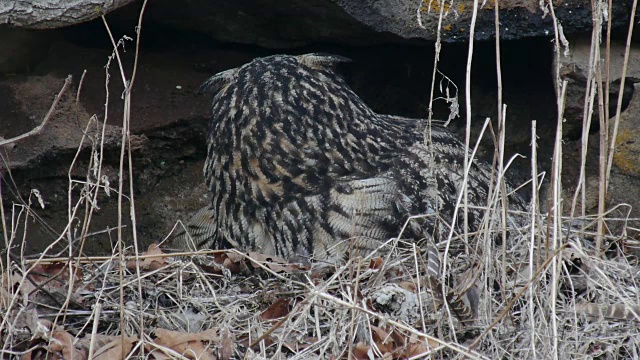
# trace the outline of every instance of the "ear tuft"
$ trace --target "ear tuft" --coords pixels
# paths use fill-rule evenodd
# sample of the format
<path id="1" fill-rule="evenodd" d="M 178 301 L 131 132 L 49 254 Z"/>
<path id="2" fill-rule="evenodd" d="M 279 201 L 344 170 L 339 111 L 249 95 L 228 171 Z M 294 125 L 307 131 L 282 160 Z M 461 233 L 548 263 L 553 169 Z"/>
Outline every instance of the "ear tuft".
<path id="1" fill-rule="evenodd" d="M 301 63 L 313 68 L 318 69 L 328 69 L 335 70 L 338 64 L 343 63 L 351 62 L 351 59 L 338 55 L 329 54 L 323 53 L 311 53 L 297 56 L 300 62 Z"/>
<path id="2" fill-rule="evenodd" d="M 212 93 L 214 95 L 230 84 L 234 79 L 237 72 L 237 68 L 233 68 L 216 74 L 203 83 L 198 90 L 198 94 Z"/>

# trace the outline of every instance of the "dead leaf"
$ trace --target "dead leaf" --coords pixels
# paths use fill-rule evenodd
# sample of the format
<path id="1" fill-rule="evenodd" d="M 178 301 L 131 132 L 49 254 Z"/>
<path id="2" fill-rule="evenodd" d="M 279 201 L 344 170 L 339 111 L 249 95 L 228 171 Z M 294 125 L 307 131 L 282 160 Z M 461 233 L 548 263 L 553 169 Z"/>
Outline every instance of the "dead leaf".
<path id="1" fill-rule="evenodd" d="M 263 320 L 272 320 L 281 318 L 285 316 L 290 313 L 291 307 L 291 299 L 279 298 L 270 306 L 266 310 L 261 313 L 260 318 Z"/>
<path id="2" fill-rule="evenodd" d="M 198 333 L 189 333 L 172 331 L 159 328 L 154 331 L 156 338 L 154 341 L 157 345 L 167 347 L 184 356 L 191 359 L 214 360 L 218 359 L 214 352 L 217 348 L 221 359 L 226 360 L 233 354 L 233 345 L 235 341 L 232 334 L 227 330 L 211 329 Z M 210 346 L 213 343 L 214 347 Z"/>
<path id="3" fill-rule="evenodd" d="M 309 270 L 309 267 L 298 263 L 289 263 L 283 259 L 275 256 L 267 255 L 262 254 L 254 252 L 248 252 L 247 255 L 251 261 L 251 263 L 256 269 L 261 268 L 260 264 L 273 271 L 277 273 L 290 273 L 304 271 Z"/>
<path id="4" fill-rule="evenodd" d="M 183 333 L 161 329 L 156 329 L 154 332 L 157 336 L 154 342 L 158 345 L 166 347 L 190 359 L 217 360 L 211 349 L 205 348 L 197 334 Z"/>
<path id="5" fill-rule="evenodd" d="M 15 287 L 23 282 L 22 276 L 21 276 L 15 272 L 10 273 L 12 274 L 5 273 L 3 274 L 2 281 L 2 287 L 6 289 L 14 289 Z"/>
<path id="6" fill-rule="evenodd" d="M 396 351 L 397 350 L 402 350 L 403 348 L 406 344 L 407 340 L 407 336 L 396 330 L 392 330 L 390 334 L 393 339 L 397 345 Z"/>
<path id="7" fill-rule="evenodd" d="M 13 327 L 19 329 L 25 328 L 29 329 L 29 332 L 32 337 L 37 338 L 46 336 L 49 332 L 52 329 L 53 325 L 50 320 L 40 319 L 39 314 L 36 308 L 33 308 L 22 311 L 12 312 L 10 316 L 14 319 L 13 323 Z"/>
<path id="8" fill-rule="evenodd" d="M 70 295 L 70 300 L 72 304 L 79 304 L 83 302 L 87 294 L 92 293 L 91 287 L 84 283 L 81 278 L 82 272 L 71 269 L 74 275 L 73 290 L 69 295 L 69 267 L 64 263 L 57 263 L 53 264 L 36 264 L 24 277 L 15 272 L 9 276 L 5 274 L 2 278 L 2 289 L 0 289 L 0 309 L 3 303 L 6 305 L 15 299 L 21 302 L 28 301 L 32 301 L 54 306 L 60 304 L 55 301 L 60 301 Z"/>
<path id="9" fill-rule="evenodd" d="M 227 251 L 226 254 L 227 258 L 231 261 L 237 263 L 244 261 L 247 258 L 241 254 L 234 251 Z"/>
<path id="10" fill-rule="evenodd" d="M 235 251 L 228 251 L 221 253 L 217 253 L 213 255 L 215 262 L 221 264 L 233 274 L 239 274 L 254 269 L 261 269 L 264 267 L 278 273 L 291 273 L 309 270 L 309 267 L 298 263 L 288 263 L 283 259 L 275 256 L 262 254 L 255 252 L 250 252 L 245 254 L 241 254 Z M 214 274 L 222 274 L 218 269 L 212 269 Z"/>
<path id="11" fill-rule="evenodd" d="M 52 332 L 51 337 L 49 343 L 49 350 L 56 353 L 64 360 L 83 360 L 88 359 L 88 352 L 83 349 L 77 349 L 74 345 L 74 337 L 66 331 L 61 329 L 57 329 Z"/>
<path id="12" fill-rule="evenodd" d="M 139 339 L 135 336 L 118 336 L 96 335 L 94 339 L 94 350 L 95 348 L 93 359 L 98 360 L 123 359 L 122 354 L 126 357 L 131 351 Z M 83 345 L 89 347 L 91 339 L 90 334 L 84 338 Z"/>
<path id="13" fill-rule="evenodd" d="M 403 356 L 408 357 L 414 357 L 425 353 L 439 345 L 436 342 L 428 339 L 422 339 L 417 337 L 416 335 L 412 334 L 410 338 L 408 339 Z"/>
<path id="14" fill-rule="evenodd" d="M 28 281 L 23 281 L 21 276 L 14 272 L 12 274 L 4 273 L 2 277 L 2 289 L 0 289 L 0 294 L 2 303 L 0 303 L 0 308 L 8 308 L 8 304 L 17 296 L 24 298 L 36 288 Z M 22 283 L 20 289 L 20 293 L 18 293 L 18 286 Z"/>
<path id="15" fill-rule="evenodd" d="M 71 265 L 71 270 L 75 279 L 78 280 L 83 276 L 82 271 L 78 268 L 73 266 L 73 264 L 60 262 L 56 262 L 48 264 L 37 264 L 31 271 L 32 279 L 38 283 L 43 283 L 53 279 L 60 281 L 63 280 L 68 280 L 70 272 L 67 265 Z"/>
<path id="16" fill-rule="evenodd" d="M 398 285 L 402 288 L 409 291 L 414 292 L 416 291 L 416 285 L 414 282 L 410 281 L 401 281 Z"/>
<path id="17" fill-rule="evenodd" d="M 220 341 L 219 358 L 222 360 L 226 360 L 230 359 L 233 355 L 235 347 L 235 338 L 231 332 L 227 329 L 222 330 L 222 340 Z"/>
<path id="18" fill-rule="evenodd" d="M 361 342 L 359 342 L 353 349 L 353 356 L 358 360 L 370 360 L 371 358 L 370 354 L 371 350 L 369 346 Z"/>
<path id="19" fill-rule="evenodd" d="M 371 326 L 372 334 L 372 339 L 382 354 L 384 355 L 388 353 L 391 354 L 395 352 L 397 345 L 392 337 L 387 332 L 380 328 L 375 326 Z"/>
<path id="20" fill-rule="evenodd" d="M 127 261 L 126 266 L 128 270 L 135 271 L 136 269 L 137 264 L 141 270 L 155 271 L 165 266 L 166 265 L 166 261 L 164 257 L 149 257 L 138 261 L 132 260 Z M 152 243 L 148 248 L 149 249 L 140 256 L 145 257 L 143 256 L 161 255 L 165 253 L 161 250 L 156 243 Z"/>
<path id="21" fill-rule="evenodd" d="M 318 340 L 316 337 L 308 337 L 302 342 L 299 341 L 295 342 L 286 342 L 282 345 L 287 349 L 292 353 L 295 354 L 315 344 Z"/>
<path id="22" fill-rule="evenodd" d="M 379 257 L 375 258 L 372 258 L 370 261 L 369 268 L 375 270 L 381 269 L 384 262 L 383 258 Z"/>
<path id="23" fill-rule="evenodd" d="M 27 276 L 35 284 L 42 287 L 48 287 L 49 289 L 62 288 L 68 288 L 69 283 L 72 275 L 73 281 L 72 291 L 76 292 L 81 289 L 89 291 L 93 290 L 93 284 L 86 284 L 82 281 L 83 277 L 83 272 L 73 264 L 65 262 L 55 262 L 48 264 L 38 264 L 33 267 Z"/>
<path id="24" fill-rule="evenodd" d="M 221 252 L 213 254 L 213 258 L 215 263 L 219 264 L 230 271 L 233 274 L 239 274 L 247 269 L 246 263 L 244 262 L 244 258 L 236 253 L 230 252 Z M 200 265 L 202 269 L 209 273 L 220 275 L 224 274 L 221 269 L 215 266 L 205 265 Z"/>

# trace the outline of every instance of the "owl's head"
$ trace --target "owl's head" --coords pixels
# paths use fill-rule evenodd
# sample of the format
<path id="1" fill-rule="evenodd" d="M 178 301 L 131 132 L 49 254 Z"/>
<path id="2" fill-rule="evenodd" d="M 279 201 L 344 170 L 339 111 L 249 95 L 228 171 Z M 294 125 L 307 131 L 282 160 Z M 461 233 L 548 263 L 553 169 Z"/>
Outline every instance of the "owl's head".
<path id="1" fill-rule="evenodd" d="M 250 84 L 256 86 L 272 84 L 275 81 L 282 81 L 288 78 L 298 79 L 304 77 L 309 78 L 309 75 L 316 76 L 322 73 L 325 77 L 328 75 L 338 76 L 335 70 L 338 64 L 352 61 L 345 57 L 337 55 L 318 53 L 307 54 L 294 56 L 288 55 L 276 55 L 255 59 L 249 63 L 239 67 L 223 71 L 211 77 L 201 85 L 199 92 L 217 94 L 223 91 L 231 85 Z"/>

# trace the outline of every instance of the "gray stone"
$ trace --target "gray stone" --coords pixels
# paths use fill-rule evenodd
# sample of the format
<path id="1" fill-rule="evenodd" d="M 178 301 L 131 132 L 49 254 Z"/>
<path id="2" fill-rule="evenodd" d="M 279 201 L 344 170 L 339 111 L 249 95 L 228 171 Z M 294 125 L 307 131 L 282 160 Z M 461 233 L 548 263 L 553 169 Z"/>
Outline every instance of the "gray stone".
<path id="1" fill-rule="evenodd" d="M 195 0 L 184 2 L 169 0 L 148 2 L 145 20 L 178 30 L 204 34 L 217 41 L 253 44 L 268 47 L 294 47 L 316 42 L 348 44 L 376 44 L 420 39 L 433 41 L 437 38 L 440 9 L 443 13 L 441 39 L 447 42 L 462 42 L 468 40 L 473 4 L 471 0 L 250 0 L 240 2 L 228 0 Z M 0 2 L 0 24 L 36 29 L 48 29 L 66 26 L 92 20 L 132 2 L 132 0 L 76 0 L 72 1 L 50 0 L 27 1 L 10 0 Z M 506 40 L 551 35 L 553 31 L 551 16 L 545 13 L 537 1 L 521 0 L 500 0 L 501 37 Z M 592 25 L 591 14 L 591 1 L 584 0 L 561 1 L 555 4 L 555 15 L 561 20 L 566 34 L 590 31 Z M 494 37 L 494 1 L 480 1 L 475 31 L 476 40 L 485 40 Z M 614 5 L 611 15 L 614 27 L 628 22 L 632 0 L 617 0 Z M 124 12 L 129 16 L 138 16 L 139 6 L 129 6 Z"/>
<path id="2" fill-rule="evenodd" d="M 565 108 L 564 117 L 567 121 L 563 126 L 564 136 L 570 139 L 577 139 L 581 137 L 584 114 L 586 83 L 588 77 L 591 46 L 591 39 L 584 37 L 569 38 L 570 49 L 569 56 L 560 56 L 560 78 L 567 81 L 567 88 L 565 96 Z M 610 67 L 610 100 L 609 113 L 610 117 L 615 116 L 619 87 L 624 61 L 625 43 L 614 40 L 611 45 Z M 632 79 L 640 79 L 640 48 L 632 44 L 626 75 L 627 79 L 625 84 L 623 102 L 623 110 L 627 107 L 634 92 Z M 598 116 L 597 97 L 596 93 L 594 111 L 591 122 L 591 131 L 598 129 L 599 123 Z M 604 59 L 605 46 L 604 41 L 601 47 L 601 58 Z M 605 71 L 603 62 L 603 77 Z"/>
<path id="3" fill-rule="evenodd" d="M 333 0 L 355 19 L 378 32 L 390 32 L 404 38 L 420 38 L 430 40 L 436 40 L 441 9 L 443 14 L 441 34 L 443 41 L 468 41 L 473 8 L 473 1 L 403 0 L 367 0 L 363 1 L 345 0 Z M 545 14 L 537 1 L 517 0 L 504 0 L 499 2 L 501 37 L 506 40 L 538 36 L 548 36 L 554 32 L 550 14 Z M 555 5 L 555 13 L 562 23 L 566 32 L 577 32 L 591 30 L 591 1 L 564 1 Z M 475 38 L 479 40 L 491 39 L 495 33 L 495 20 L 494 1 L 479 1 Z M 626 22 L 629 15 L 630 1 L 616 1 L 613 13 L 614 25 Z M 438 3 L 445 3 L 441 7 Z"/>
<path id="4" fill-rule="evenodd" d="M 134 0 L 41 0 L 31 1 L 9 0 L 4 0 L 0 2 L 0 24 L 6 24 L 18 27 L 37 29 L 49 29 L 76 24 L 95 19 Z"/>
<path id="5" fill-rule="evenodd" d="M 444 2 L 441 37 L 444 42 L 463 42 L 468 40 L 473 6 L 473 0 L 358 0 L 250 0 L 239 2 L 224 0 L 195 0 L 185 3 L 168 0 L 161 0 L 152 4 L 153 9 L 150 13 L 150 20 L 181 30 L 189 30 L 206 34 L 216 40 L 260 45 L 266 47 L 292 47 L 317 42 L 363 45 L 394 42 L 399 43 L 414 40 L 436 40 L 441 7 L 437 3 Z M 500 4 L 501 36 L 504 40 L 544 36 L 550 38 L 554 31 L 550 15 L 544 13 L 537 1 L 521 0 L 502 0 Z M 555 12 L 567 34 L 590 31 L 592 26 L 591 11 L 591 2 L 586 0 L 574 0 L 555 3 Z M 490 40 L 495 34 L 493 1 L 480 1 L 486 5 L 479 7 L 475 35 L 476 40 Z M 616 1 L 612 13 L 612 22 L 615 27 L 625 24 L 629 18 L 631 1 L 627 0 Z"/>
<path id="6" fill-rule="evenodd" d="M 633 95 L 625 112 L 621 115 L 615 144 L 615 148 L 613 160 L 616 167 L 622 174 L 631 176 L 636 178 L 640 177 L 640 83 L 633 84 L 634 90 Z M 613 134 L 613 120 L 608 133 Z M 633 198 L 638 199 L 638 197 Z"/>

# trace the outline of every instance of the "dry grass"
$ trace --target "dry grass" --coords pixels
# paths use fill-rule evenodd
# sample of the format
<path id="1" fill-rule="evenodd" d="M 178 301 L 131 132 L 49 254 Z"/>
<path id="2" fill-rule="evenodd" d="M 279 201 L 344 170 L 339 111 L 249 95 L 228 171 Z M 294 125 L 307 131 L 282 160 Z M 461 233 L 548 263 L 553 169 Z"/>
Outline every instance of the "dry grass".
<path id="1" fill-rule="evenodd" d="M 343 359 L 466 358 L 477 359 L 528 358 L 640 358 L 640 242 L 628 236 L 629 230 L 637 231 L 638 219 L 631 219 L 624 205 L 607 210 L 602 195 L 608 183 L 611 159 L 603 155 L 600 213 L 590 216 L 583 214 L 585 163 L 571 209 L 581 209 L 581 216 L 563 216 L 561 202 L 562 121 L 558 122 L 553 164 L 549 213 L 540 213 L 539 176 L 537 169 L 535 121 L 532 127 L 531 179 L 532 205 L 529 213 L 510 213 L 503 205 L 508 194 L 504 179 L 512 159 L 504 159 L 504 131 L 508 114 L 502 102 L 500 62 L 497 66 L 499 127 L 496 135 L 495 184 L 490 193 L 484 225 L 477 233 L 455 233 L 435 244 L 405 243 L 402 238 L 390 239 L 369 255 L 331 264 L 317 263 L 310 268 L 254 253 L 207 251 L 196 253 L 165 253 L 162 247 L 151 246 L 146 252 L 123 242 L 124 229 L 136 236 L 133 184 L 124 182 L 134 170 L 130 154 L 129 120 L 130 90 L 135 78 L 135 67 L 128 81 L 119 59 L 118 43 L 114 42 L 114 54 L 108 61 L 117 60 L 124 87 L 125 104 L 120 173 L 117 189 L 112 188 L 101 172 L 105 125 L 94 117 L 88 121 L 83 141 L 91 144 L 91 161 L 85 182 L 69 179 L 69 224 L 60 237 L 36 258 L 26 258 L 22 251 L 1 261 L 0 332 L 2 358 L 50 359 L 185 358 L 214 359 L 247 358 Z M 111 256 L 87 258 L 82 255 L 100 193 L 117 192 L 119 209 L 118 237 Z M 6 249 L 22 243 L 13 229 L 31 215 L 38 193 L 14 207 L 10 229 L 5 222 L 4 205 L 0 203 Z M 602 66 L 594 66 L 585 105 L 594 107 L 595 87 L 602 86 Z M 467 72 L 467 147 L 471 146 L 470 130 L 471 106 L 469 95 L 473 50 L 471 41 Z M 461 320 L 455 297 L 463 299 L 474 317 Z M 564 85 L 557 73 L 559 120 L 564 106 Z M 461 192 L 456 216 L 465 219 L 465 192 Z M 561 56 L 562 29 L 555 27 L 556 56 Z M 121 217 L 128 211 L 134 221 L 131 230 L 123 227 Z M 606 155 L 615 134 L 600 141 Z M 552 17 L 554 7 L 540 1 Z M 53 254 L 52 248 L 63 245 L 65 251 Z M 432 99 L 437 69 L 437 60 L 431 89 Z M 471 163 L 477 144 L 464 164 Z M 585 130 L 591 115 L 585 110 Z M 142 22 L 142 12 L 138 29 L 138 45 Z M 594 25 L 594 39 L 601 37 Z M 599 60 L 599 46 L 592 54 Z M 607 128 L 604 111 L 600 120 Z M 500 55 L 498 37 L 495 51 Z"/>
<path id="2" fill-rule="evenodd" d="M 200 253 L 165 254 L 155 247 L 135 258 L 133 247 L 124 248 L 125 266 L 120 274 L 118 255 L 96 258 L 30 260 L 14 263 L 9 272 L 5 273 L 2 299 L 5 311 L 0 329 L 4 338 L 4 354 L 26 354 L 39 359 L 47 352 L 56 359 L 55 342 L 64 336 L 75 338 L 73 348 L 85 358 L 92 343 L 103 338 L 94 348 L 100 352 L 123 348 L 129 356 L 161 358 L 159 351 L 172 357 L 200 351 L 215 358 L 316 358 L 320 353 L 326 358 L 368 358 L 366 353 L 378 358 L 417 358 L 431 354 L 437 358 L 451 358 L 462 355 L 471 358 L 551 358 L 554 332 L 550 319 L 555 316 L 558 333 L 558 353 L 560 358 L 611 356 L 625 358 L 638 356 L 640 349 L 640 333 L 637 301 L 640 272 L 636 258 L 623 256 L 622 237 L 604 237 L 612 243 L 611 255 L 604 259 L 597 255 L 592 242 L 570 237 L 560 251 L 545 253 L 544 248 L 531 245 L 531 236 L 522 228 L 522 234 L 511 242 L 507 253 L 499 256 L 485 255 L 475 284 L 501 284 L 479 288 L 480 299 L 475 322 L 464 323 L 438 301 L 437 292 L 427 286 L 425 256 L 412 244 L 390 241 L 369 257 L 355 258 L 338 266 L 318 264 L 310 269 L 298 265 L 284 264 L 258 254 L 212 251 Z M 531 248 L 537 255 L 538 266 L 529 268 Z M 556 259 L 560 260 L 559 274 L 552 274 L 550 264 Z M 452 259 L 451 273 L 465 273 L 455 265 L 458 259 Z M 548 302 L 555 288 L 558 296 L 554 307 Z M 532 237 L 543 244 L 544 233 Z M 499 254 L 499 249 L 492 249 L 489 254 Z M 445 242 L 437 248 L 443 254 Z"/>

